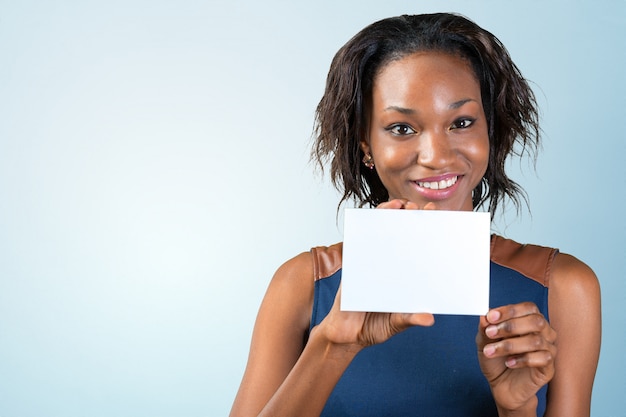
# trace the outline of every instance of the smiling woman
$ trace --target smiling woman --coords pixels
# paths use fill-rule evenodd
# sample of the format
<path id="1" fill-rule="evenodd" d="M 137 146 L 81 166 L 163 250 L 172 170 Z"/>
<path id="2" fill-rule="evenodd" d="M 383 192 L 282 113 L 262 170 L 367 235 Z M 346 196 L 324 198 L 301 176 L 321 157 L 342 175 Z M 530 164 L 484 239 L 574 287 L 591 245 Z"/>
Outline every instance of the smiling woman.
<path id="1" fill-rule="evenodd" d="M 259 304 L 277 267 L 296 253 L 341 241 L 344 213 L 336 208 L 341 197 L 328 179 L 314 174 L 308 159 L 313 113 L 323 93 L 327 72 L 335 52 L 365 25 L 391 15 L 453 10 L 465 14 L 498 36 L 533 88 L 541 111 L 542 145 L 535 169 L 527 155 L 506 161 L 506 174 L 525 188 L 533 215 L 523 205 L 518 217 L 512 203 L 501 204 L 490 228 L 500 235 L 557 248 L 582 259 L 596 272 L 602 287 L 602 351 L 593 390 L 593 417 L 622 416 L 626 407 L 625 313 L 626 275 L 626 217 L 620 214 L 626 203 L 626 145 L 619 121 L 626 120 L 626 1 L 526 1 L 522 2 L 446 0 L 283 1 L 114 0 L 110 1 L 0 1 L 0 376 L 0 416 L 46 417 L 191 417 L 228 415 L 241 382 Z M 358 140 L 345 142 L 350 148 L 351 167 L 373 176 L 381 162 L 368 169 Z M 468 336 L 451 336 L 448 343 L 468 350 L 467 362 L 476 365 L 475 326 Z M 427 354 L 439 376 L 462 369 L 448 359 L 436 364 L 434 353 Z M 342 126 L 350 102 L 341 102 L 324 113 Z M 385 381 L 375 385 L 392 398 L 418 390 L 396 389 Z M 380 370 L 393 363 L 410 368 L 403 355 L 376 361 Z M 356 97 L 363 89 L 349 84 L 340 98 Z M 359 60 L 345 69 L 339 81 L 349 83 L 349 71 L 358 69 Z M 321 273 L 333 274 L 332 264 L 318 263 Z M 454 393 L 470 390 L 458 380 Z M 361 204 L 350 198 L 341 208 Z M 444 324 L 438 316 L 430 332 Z M 507 261 L 496 251 L 495 261 Z M 354 119 L 344 126 L 354 130 Z"/>
<path id="2" fill-rule="evenodd" d="M 438 209 L 451 210 L 473 210 L 472 192 L 481 181 L 487 168 L 489 153 L 488 127 L 482 104 L 480 86 L 469 62 L 459 57 L 443 53 L 419 52 L 391 62 L 380 71 L 373 83 L 369 138 L 360 141 L 362 150 L 372 160 L 370 169 L 376 168 L 376 172 L 388 193 L 390 199 L 406 199 L 422 206 L 430 202 L 436 203 Z"/>
<path id="3" fill-rule="evenodd" d="M 577 259 L 550 248 L 521 244 L 493 235 L 491 241 L 490 310 L 482 317 L 340 311 L 342 244 L 315 248 L 288 261 L 274 275 L 262 304 L 255 325 L 247 367 L 230 416 L 272 415 L 325 416 L 450 416 L 589 416 L 592 386 L 600 348 L 600 299 L 598 283 L 593 271 Z M 318 125 L 314 154 L 320 162 L 330 159 L 332 179 L 347 198 L 384 209 L 475 210 L 488 203 L 492 215 L 506 195 L 518 204 L 523 192 L 504 172 L 505 161 L 516 143 L 534 150 L 538 144 L 537 109 L 532 91 L 498 39 L 469 20 L 451 13 L 388 18 L 366 27 L 340 49 L 332 62 L 325 93 L 317 109 Z"/>

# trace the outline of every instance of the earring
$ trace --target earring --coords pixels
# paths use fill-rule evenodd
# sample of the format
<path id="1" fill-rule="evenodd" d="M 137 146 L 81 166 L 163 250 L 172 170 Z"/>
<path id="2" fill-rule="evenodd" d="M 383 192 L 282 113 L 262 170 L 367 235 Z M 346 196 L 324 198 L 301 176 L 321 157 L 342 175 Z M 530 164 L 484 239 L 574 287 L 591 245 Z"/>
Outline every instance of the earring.
<path id="1" fill-rule="evenodd" d="M 370 170 L 374 168 L 374 162 L 373 158 L 370 153 L 366 153 L 362 160 L 363 164 L 368 168 L 370 169 Z"/>

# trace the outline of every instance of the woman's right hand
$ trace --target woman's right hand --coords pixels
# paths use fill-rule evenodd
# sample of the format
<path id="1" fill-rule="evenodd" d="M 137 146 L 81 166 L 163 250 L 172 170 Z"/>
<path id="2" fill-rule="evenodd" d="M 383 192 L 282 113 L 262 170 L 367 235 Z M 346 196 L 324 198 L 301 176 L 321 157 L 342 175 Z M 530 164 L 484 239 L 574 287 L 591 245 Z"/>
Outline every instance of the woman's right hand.
<path id="1" fill-rule="evenodd" d="M 341 286 L 337 293 L 332 309 L 321 324 L 325 336 L 330 342 L 342 345 L 354 345 L 360 348 L 382 343 L 394 335 L 410 327 L 418 325 L 423 326 L 430 326 L 434 324 L 434 316 L 429 313 L 390 313 L 356 312 L 340 311 Z M 377 209 L 427 209 L 436 209 L 434 202 L 422 207 L 405 199 L 394 199 L 377 206 Z"/>
<path id="2" fill-rule="evenodd" d="M 396 334 L 410 327 L 417 326 L 430 326 L 434 324 L 434 316 L 429 313 L 384 313 L 344 311 L 340 310 L 341 286 L 337 293 L 332 309 L 320 325 L 320 330 L 329 342 L 339 345 L 351 345 L 359 349 L 384 342 Z"/>
<path id="3" fill-rule="evenodd" d="M 338 291 L 329 314 L 308 333 L 313 305 L 314 281 L 311 252 L 298 255 L 281 266 L 273 277 L 258 314 L 252 339 L 248 364 L 230 416 L 284 415 L 319 416 L 335 385 L 358 352 L 365 347 L 382 342 L 409 327 L 417 325 L 428 326 L 434 324 L 434 317 L 430 314 L 373 313 L 344 311 L 340 310 L 341 286 Z M 404 200 L 393 200 L 380 205 L 379 208 L 403 209 L 420 209 L 416 205 Z"/>

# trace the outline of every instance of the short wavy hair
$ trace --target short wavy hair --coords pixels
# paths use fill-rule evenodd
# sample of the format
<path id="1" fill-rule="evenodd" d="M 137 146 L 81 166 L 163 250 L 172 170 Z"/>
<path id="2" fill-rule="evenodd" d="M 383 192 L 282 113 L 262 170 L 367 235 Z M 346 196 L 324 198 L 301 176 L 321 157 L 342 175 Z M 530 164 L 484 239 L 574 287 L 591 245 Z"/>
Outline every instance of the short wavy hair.
<path id="1" fill-rule="evenodd" d="M 474 190 L 472 198 L 474 210 L 486 204 L 493 219 L 497 206 L 507 197 L 512 200 L 518 212 L 523 201 L 527 204 L 527 196 L 523 189 L 505 173 L 505 162 L 511 153 L 520 156 L 527 152 L 535 159 L 540 142 L 539 117 L 534 93 L 503 45 L 495 36 L 472 21 L 460 15 L 447 13 L 416 15 L 404 15 L 381 20 L 366 27 L 345 44 L 336 54 L 330 66 L 324 94 L 316 109 L 316 113 L 312 159 L 318 163 L 323 171 L 326 164 L 330 162 L 330 176 L 335 187 L 343 194 L 339 205 L 352 198 L 361 206 L 375 206 L 388 200 L 389 196 L 375 170 L 363 169 L 360 142 L 368 139 L 371 95 L 374 78 L 386 64 L 418 51 L 433 51 L 449 53 L 467 60 L 471 65 L 479 81 L 484 111 L 487 119 L 490 151 L 487 169 L 481 181 Z"/>

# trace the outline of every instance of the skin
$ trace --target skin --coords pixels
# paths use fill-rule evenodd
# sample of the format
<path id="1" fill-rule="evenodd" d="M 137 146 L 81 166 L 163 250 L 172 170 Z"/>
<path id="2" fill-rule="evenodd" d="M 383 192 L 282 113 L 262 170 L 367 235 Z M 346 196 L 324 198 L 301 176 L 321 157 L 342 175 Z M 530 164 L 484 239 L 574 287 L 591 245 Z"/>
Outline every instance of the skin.
<path id="1" fill-rule="evenodd" d="M 390 199 L 404 199 L 422 206 L 430 202 L 435 203 L 437 209 L 472 211 L 472 191 L 480 181 L 487 168 L 489 153 L 489 144 L 487 123 L 482 104 L 480 87 L 472 70 L 464 60 L 441 53 L 420 52 L 392 62 L 385 66 L 375 79 L 373 87 L 369 140 L 360 143 L 364 153 L 372 155 L 377 173 L 389 193 Z M 420 186 L 420 182 L 435 182 L 457 178 L 453 187 L 440 190 Z"/>
<path id="2" fill-rule="evenodd" d="M 369 139 L 361 143 L 363 151 L 372 155 L 378 173 L 390 195 L 390 201 L 380 205 L 379 209 L 427 209 L 472 210 L 471 192 L 486 171 L 489 149 L 486 123 L 478 83 L 471 69 L 463 59 L 442 53 L 423 52 L 410 55 L 385 65 L 374 80 Z M 434 324 L 431 314 L 396 314 L 345 312 L 339 309 L 341 287 L 329 315 L 312 330 L 305 344 L 313 302 L 314 284 L 311 253 L 303 253 L 283 264 L 273 277 L 259 311 L 252 338 L 249 360 L 230 416 L 318 416 L 336 383 L 357 353 L 368 346 L 382 342 L 410 326 Z M 494 308 L 480 319 L 476 342 L 479 364 L 490 385 L 500 416 L 535 416 L 537 389 L 549 383 L 546 416 L 588 416 L 592 386 L 600 348 L 600 295 L 597 279 L 588 267 L 569 255 L 559 254 L 553 264 L 549 295 L 550 324 L 531 302 Z M 443 180 L 454 182 L 453 186 L 435 190 L 425 184 Z"/>

